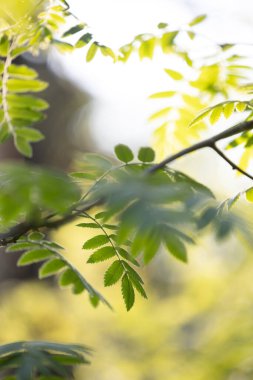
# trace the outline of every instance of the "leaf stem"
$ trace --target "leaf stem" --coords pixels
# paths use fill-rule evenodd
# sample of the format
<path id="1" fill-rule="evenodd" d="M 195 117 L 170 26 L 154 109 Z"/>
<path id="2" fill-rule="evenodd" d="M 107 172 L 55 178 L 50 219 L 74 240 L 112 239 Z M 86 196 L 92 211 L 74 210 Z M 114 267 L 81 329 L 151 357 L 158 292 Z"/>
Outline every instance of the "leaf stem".
<path id="1" fill-rule="evenodd" d="M 2 103 L 4 114 L 4 119 L 2 123 L 1 122 L 1 127 L 6 121 L 10 133 L 14 134 L 14 128 L 12 124 L 10 115 L 9 114 L 7 98 L 8 90 L 7 85 L 9 77 L 9 75 L 8 70 L 12 62 L 12 60 L 11 53 L 14 47 L 14 40 L 13 40 L 10 45 L 6 58 L 3 71 L 2 80 Z"/>
<path id="2" fill-rule="evenodd" d="M 205 148 L 211 148 L 225 160 L 234 169 L 239 171 L 252 180 L 252 176 L 244 171 L 236 165 L 229 159 L 217 148 L 216 143 L 221 140 L 243 132 L 249 131 L 253 129 L 253 120 L 240 123 L 216 135 L 201 142 L 195 144 L 169 157 L 147 169 L 145 173 L 150 174 L 158 170 L 163 168 L 168 164 L 195 151 Z M 0 246 L 5 246 L 16 241 L 19 237 L 32 230 L 42 228 L 52 229 L 60 227 L 78 217 L 83 213 L 99 205 L 104 203 L 104 199 L 98 199 L 92 202 L 83 203 L 83 201 L 78 204 L 79 208 L 73 212 L 73 208 L 65 215 L 60 219 L 49 221 L 47 217 L 38 223 L 34 223 L 22 222 L 11 229 L 6 233 L 0 235 Z M 56 215 L 50 215 L 50 219 Z"/>
<path id="3" fill-rule="evenodd" d="M 102 224 L 97 221 L 98 220 L 92 217 L 92 216 L 85 212 L 83 214 L 95 222 L 103 232 L 108 239 L 108 240 L 110 244 L 114 250 L 117 257 L 124 270 L 125 274 L 126 273 L 128 272 L 126 268 L 125 267 L 124 263 L 121 258 L 116 247 L 115 246 L 112 240 L 105 229 Z"/>
<path id="4" fill-rule="evenodd" d="M 215 143 L 212 147 L 213 150 L 221 157 L 231 166 L 233 170 L 236 170 L 252 180 L 253 180 L 253 176 L 248 173 L 242 169 L 229 159 L 216 145 Z"/>

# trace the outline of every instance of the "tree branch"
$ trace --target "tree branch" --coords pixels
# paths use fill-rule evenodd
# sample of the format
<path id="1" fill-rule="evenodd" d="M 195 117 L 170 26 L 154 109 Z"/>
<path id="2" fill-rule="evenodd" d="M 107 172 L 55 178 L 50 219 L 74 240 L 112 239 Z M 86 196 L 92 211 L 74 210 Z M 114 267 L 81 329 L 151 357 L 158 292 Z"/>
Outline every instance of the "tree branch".
<path id="1" fill-rule="evenodd" d="M 215 144 L 212 147 L 213 150 L 221 157 L 231 166 L 233 170 L 237 170 L 238 171 L 252 180 L 253 180 L 253 176 L 246 172 L 229 159 Z"/>
<path id="2" fill-rule="evenodd" d="M 165 159 L 159 163 L 153 166 L 147 170 L 147 173 L 152 173 L 162 168 L 168 164 L 176 160 L 181 157 L 198 150 L 209 147 L 213 149 L 221 156 L 222 151 L 217 151 L 218 149 L 215 144 L 219 141 L 226 138 L 230 137 L 243 132 L 249 131 L 253 129 L 253 120 L 249 121 L 246 121 L 238 124 L 216 135 L 201 142 L 195 144 Z M 243 171 L 223 155 L 222 158 L 226 160 L 234 169 L 238 170 L 249 177 L 249 178 L 253 179 L 250 175 Z"/>
<path id="3" fill-rule="evenodd" d="M 81 206 L 80 203 L 77 210 L 72 210 L 61 218 L 56 220 L 50 221 L 46 218 L 38 222 L 30 222 L 32 223 L 23 222 L 17 225 L 12 228 L 6 233 L 0 235 L 0 246 L 5 246 L 11 243 L 15 242 L 23 235 L 33 230 L 43 228 L 51 229 L 55 229 L 60 227 L 70 222 L 81 215 L 82 213 L 91 209 L 96 206 L 97 206 L 104 201 L 100 199 L 95 201 L 86 203 Z"/>
<path id="4" fill-rule="evenodd" d="M 88 202 L 84 203 L 83 201 L 76 205 L 65 215 L 63 217 L 56 220 L 50 220 L 58 215 L 50 215 L 38 222 L 23 222 L 13 227 L 6 233 L 0 235 L 0 246 L 5 246 L 16 241 L 18 239 L 23 235 L 33 230 L 41 228 L 53 229 L 58 228 L 68 223 L 78 217 L 84 212 L 89 210 L 103 203 L 104 199 L 99 199 L 92 202 Z M 240 168 L 224 155 L 222 151 L 217 148 L 216 143 L 221 140 L 243 132 L 248 131 L 253 129 L 253 121 L 246 121 L 236 125 L 216 135 L 201 142 L 195 144 L 165 159 L 159 163 L 154 165 L 147 170 L 145 174 L 150 174 L 162 168 L 168 164 L 190 153 L 207 147 L 212 149 L 224 159 L 233 169 L 237 170 L 249 178 L 253 180 L 253 176 L 252 176 Z"/>

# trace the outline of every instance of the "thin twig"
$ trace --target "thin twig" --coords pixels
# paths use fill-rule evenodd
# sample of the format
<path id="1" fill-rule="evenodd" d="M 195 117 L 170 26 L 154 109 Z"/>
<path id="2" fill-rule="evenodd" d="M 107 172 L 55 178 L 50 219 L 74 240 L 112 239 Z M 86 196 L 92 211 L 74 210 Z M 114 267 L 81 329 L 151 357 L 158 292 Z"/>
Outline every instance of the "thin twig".
<path id="1" fill-rule="evenodd" d="M 0 234 L 0 246 L 5 246 L 9 244 L 17 241 L 20 237 L 29 232 L 35 229 L 45 228 L 50 229 L 56 229 L 70 222 L 80 216 L 84 212 L 89 210 L 98 205 L 102 203 L 102 199 L 100 199 L 95 201 L 86 203 L 81 207 L 77 210 L 73 212 L 72 210 L 61 218 L 56 220 L 50 221 L 46 218 L 39 222 L 30 222 L 32 223 L 23 222 L 17 225 L 12 228 L 6 233 Z"/>
<path id="2" fill-rule="evenodd" d="M 17 225 L 4 234 L 0 234 L 0 246 L 5 246 L 14 242 L 23 235 L 35 229 L 44 228 L 51 229 L 58 228 L 68 223 L 78 217 L 83 213 L 103 203 L 104 199 L 99 199 L 92 202 L 83 203 L 83 201 L 79 203 L 78 209 L 76 205 L 74 212 L 73 208 L 65 215 L 60 219 L 49 221 L 49 217 L 47 217 L 38 223 L 31 223 L 23 222 Z M 210 138 L 184 149 L 177 153 L 154 165 L 147 170 L 146 174 L 152 173 L 164 167 L 168 164 L 192 152 L 209 147 L 218 153 L 226 162 L 230 164 L 233 169 L 237 170 L 252 180 L 253 177 L 244 171 L 236 165 L 229 159 L 217 148 L 216 143 L 221 140 L 249 130 L 253 129 L 253 121 L 245 121 L 222 132 Z M 50 219 L 57 216 L 51 214 Z"/>
<path id="3" fill-rule="evenodd" d="M 152 173 L 164 167 L 168 164 L 188 154 L 204 148 L 211 148 L 215 150 L 214 147 L 217 142 L 221 140 L 235 135 L 244 132 L 249 131 L 253 129 L 253 120 L 249 121 L 246 121 L 238 124 L 214 136 L 180 151 L 172 156 L 168 157 L 159 163 L 149 168 L 146 172 L 148 173 Z M 235 164 L 233 164 L 233 168 L 237 168 Z M 228 162 L 227 158 L 222 157 Z"/>
<path id="4" fill-rule="evenodd" d="M 231 166 L 233 170 L 236 170 L 246 176 L 252 180 L 253 180 L 253 176 L 248 173 L 242 169 L 229 159 L 215 144 L 212 147 L 213 150 L 221 157 Z"/>

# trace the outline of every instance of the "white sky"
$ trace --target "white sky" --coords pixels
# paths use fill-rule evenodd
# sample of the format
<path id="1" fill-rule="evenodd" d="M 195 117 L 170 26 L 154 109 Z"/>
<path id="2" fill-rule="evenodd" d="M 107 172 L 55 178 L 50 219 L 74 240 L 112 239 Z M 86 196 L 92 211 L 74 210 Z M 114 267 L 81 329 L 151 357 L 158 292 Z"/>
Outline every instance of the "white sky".
<path id="1" fill-rule="evenodd" d="M 169 60 L 168 56 L 159 55 L 152 61 L 145 60 L 141 62 L 137 57 L 132 58 L 127 64 L 113 64 L 109 58 L 97 57 L 88 65 L 85 60 L 86 49 L 80 50 L 71 55 L 67 55 L 63 58 L 56 55 L 56 59 L 61 61 L 63 71 L 81 87 L 91 93 L 94 98 L 93 107 L 91 107 L 90 128 L 98 148 L 105 152 L 111 152 L 114 145 L 121 142 L 136 148 L 150 143 L 152 131 L 155 126 L 148 123 L 147 118 L 157 106 L 152 100 L 147 99 L 148 95 L 167 88 L 167 78 L 163 71 Z M 197 15 L 204 13 L 208 14 L 208 19 L 202 24 L 198 26 L 198 31 L 219 42 L 234 42 L 253 43 L 253 0 L 128 0 L 69 0 L 73 13 L 90 25 L 98 41 L 107 44 L 112 47 L 118 47 L 129 41 L 139 33 L 155 31 L 157 23 L 164 22 L 179 26 L 187 22 Z"/>

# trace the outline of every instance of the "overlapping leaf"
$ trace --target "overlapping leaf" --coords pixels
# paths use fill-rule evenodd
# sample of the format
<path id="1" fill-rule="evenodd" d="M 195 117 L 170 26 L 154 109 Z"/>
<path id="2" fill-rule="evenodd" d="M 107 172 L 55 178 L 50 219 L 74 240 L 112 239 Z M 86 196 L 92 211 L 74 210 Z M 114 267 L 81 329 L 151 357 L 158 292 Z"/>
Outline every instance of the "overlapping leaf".
<path id="1" fill-rule="evenodd" d="M 65 213 L 79 198 L 79 188 L 63 173 L 51 171 L 28 165 L 14 163 L 10 164 L 2 164 L 0 168 L 0 211 L 1 225 L 6 227 L 16 221 L 26 219 L 27 222 L 32 219 L 38 223 L 40 219 L 40 213 L 44 211 L 49 211 L 59 213 Z"/>
<path id="2" fill-rule="evenodd" d="M 0 346 L 0 364 L 1 378 L 4 380 L 10 379 L 17 380 L 35 380 L 34 373 L 38 378 L 46 380 L 55 379 L 64 380 L 69 379 L 73 379 L 73 368 L 79 365 L 89 364 L 89 358 L 91 351 L 89 348 L 81 345 L 71 344 L 62 344 L 42 341 L 44 342 L 37 341 L 31 342 L 21 341 L 19 342 L 11 343 Z"/>
<path id="3" fill-rule="evenodd" d="M 83 276 L 65 257 L 62 252 L 62 247 L 53 242 L 47 241 L 41 233 L 34 232 L 25 237 L 20 239 L 15 243 L 10 244 L 7 248 L 7 252 L 17 252 L 24 251 L 18 261 L 18 266 L 24 266 L 36 263 L 42 263 L 39 269 L 39 278 L 41 279 L 52 276 L 57 276 L 59 285 L 62 287 L 66 287 L 71 286 L 72 290 L 74 294 L 79 294 L 86 290 L 92 303 L 97 305 L 100 301 L 110 306 L 109 304 L 101 294 L 95 290 Z"/>

